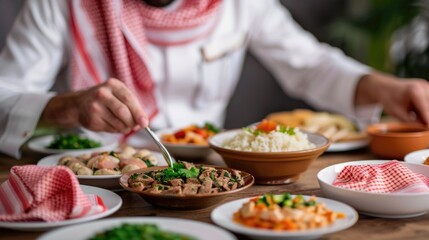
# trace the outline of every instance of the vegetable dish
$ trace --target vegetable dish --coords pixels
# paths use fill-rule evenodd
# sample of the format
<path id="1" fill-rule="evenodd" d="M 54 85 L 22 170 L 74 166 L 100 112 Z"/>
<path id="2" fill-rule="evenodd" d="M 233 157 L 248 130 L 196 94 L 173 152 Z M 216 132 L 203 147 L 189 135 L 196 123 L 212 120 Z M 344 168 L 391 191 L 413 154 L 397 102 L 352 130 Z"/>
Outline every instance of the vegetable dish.
<path id="1" fill-rule="evenodd" d="M 169 143 L 180 144 L 189 144 L 204 145 L 208 145 L 207 139 L 220 131 L 219 129 L 212 124 L 206 122 L 204 126 L 192 125 L 188 126 L 177 131 L 171 134 L 165 134 L 161 136 L 162 141 Z"/>
<path id="2" fill-rule="evenodd" d="M 344 213 L 335 212 L 325 207 L 323 203 L 317 202 L 315 196 L 311 197 L 307 200 L 301 195 L 292 196 L 288 192 L 280 195 L 266 194 L 261 197 L 254 198 L 244 204 L 233 216 L 233 220 L 246 226 L 253 228 L 271 229 L 272 230 L 282 231 L 286 230 L 289 231 L 313 229 L 325 227 L 333 223 L 338 219 L 345 218 Z"/>

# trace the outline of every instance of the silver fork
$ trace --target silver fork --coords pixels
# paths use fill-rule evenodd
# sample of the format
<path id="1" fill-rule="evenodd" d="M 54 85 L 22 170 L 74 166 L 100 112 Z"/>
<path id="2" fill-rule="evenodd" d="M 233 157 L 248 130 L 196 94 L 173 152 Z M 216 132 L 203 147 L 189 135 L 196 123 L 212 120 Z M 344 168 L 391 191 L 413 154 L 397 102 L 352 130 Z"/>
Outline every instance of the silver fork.
<path id="1" fill-rule="evenodd" d="M 161 142 L 157 136 L 152 131 L 149 127 L 146 127 L 145 130 L 147 131 L 154 141 L 158 146 L 161 151 L 162 154 L 164 158 L 169 166 L 170 167 L 174 166 L 173 165 L 174 160 L 173 159 L 168 151 L 165 147 Z"/>

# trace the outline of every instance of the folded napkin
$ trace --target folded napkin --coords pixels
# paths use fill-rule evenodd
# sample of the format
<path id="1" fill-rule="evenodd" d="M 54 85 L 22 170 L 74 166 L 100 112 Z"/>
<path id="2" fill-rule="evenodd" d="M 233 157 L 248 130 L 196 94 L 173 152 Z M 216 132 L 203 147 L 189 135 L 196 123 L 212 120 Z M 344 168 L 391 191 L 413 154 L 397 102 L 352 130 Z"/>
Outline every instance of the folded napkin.
<path id="1" fill-rule="evenodd" d="M 333 184 L 335 186 L 352 190 L 376 193 L 408 193 L 429 192 L 429 178 L 423 175 L 413 172 L 405 166 L 395 160 L 381 164 L 369 165 L 351 165 L 344 167 L 337 177 Z"/>
<path id="2" fill-rule="evenodd" d="M 85 195 L 81 189 L 78 181 L 75 175 L 68 168 L 60 166 L 52 167 L 45 167 L 33 165 L 13 166 L 8 180 L 0 185 L 0 221 L 39 221 L 54 222 L 74 218 L 78 218 L 103 212 L 106 208 L 101 198 L 95 195 Z"/>

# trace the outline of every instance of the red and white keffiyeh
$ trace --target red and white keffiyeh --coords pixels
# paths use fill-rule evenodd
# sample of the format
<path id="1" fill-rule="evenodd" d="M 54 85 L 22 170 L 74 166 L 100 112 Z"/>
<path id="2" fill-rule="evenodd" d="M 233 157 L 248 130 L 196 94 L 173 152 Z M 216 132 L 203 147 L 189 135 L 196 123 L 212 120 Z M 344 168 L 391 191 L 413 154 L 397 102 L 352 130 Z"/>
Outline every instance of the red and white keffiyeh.
<path id="1" fill-rule="evenodd" d="M 141 0 L 70 0 L 70 16 L 73 39 L 73 44 L 71 57 L 72 89 L 77 90 L 87 88 L 100 83 L 111 77 L 117 78 L 124 82 L 139 99 L 145 111 L 150 118 L 157 114 L 157 106 L 153 91 L 154 85 L 149 71 L 151 62 L 147 52 L 148 42 L 163 46 L 186 44 L 209 34 L 214 28 L 217 22 L 221 0 L 184 0 L 176 11 L 171 12 L 158 8 L 149 6 Z"/>
<path id="2" fill-rule="evenodd" d="M 429 192 L 429 178 L 423 175 L 414 172 L 397 161 L 390 161 L 386 163 L 371 165 L 351 165 L 344 167 L 337 177 L 333 184 L 335 186 L 352 190 L 376 193 L 408 193 Z"/>
<path id="3" fill-rule="evenodd" d="M 54 222 L 72 218 L 78 218 L 100 213 L 107 210 L 101 198 L 92 194 L 85 195 L 82 191 L 75 175 L 70 169 L 61 166 L 53 167 L 45 167 L 33 165 L 13 166 L 8 180 L 0 185 L 0 221 L 39 221 Z"/>

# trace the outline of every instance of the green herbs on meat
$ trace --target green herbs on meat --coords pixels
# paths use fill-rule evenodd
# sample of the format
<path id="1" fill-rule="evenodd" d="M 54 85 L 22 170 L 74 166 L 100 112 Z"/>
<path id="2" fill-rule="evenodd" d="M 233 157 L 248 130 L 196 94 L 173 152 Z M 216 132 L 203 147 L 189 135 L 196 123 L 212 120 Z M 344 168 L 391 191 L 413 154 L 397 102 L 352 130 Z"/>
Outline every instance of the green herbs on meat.
<path id="1" fill-rule="evenodd" d="M 201 169 L 197 168 L 194 166 L 185 165 L 184 162 L 177 162 L 175 163 L 174 163 L 172 168 L 168 168 L 164 170 L 158 172 L 154 175 L 156 180 L 161 183 L 165 184 L 174 179 L 181 179 L 185 181 L 186 181 L 187 178 L 196 178 L 199 176 L 200 172 Z"/>
<path id="2" fill-rule="evenodd" d="M 54 149 L 83 149 L 96 148 L 101 146 L 101 143 L 90 139 L 88 138 L 82 137 L 76 134 L 68 134 L 66 135 L 60 135 L 56 136 L 52 142 L 47 146 L 47 148 Z"/>
<path id="3" fill-rule="evenodd" d="M 198 240 L 192 237 L 177 233 L 161 230 L 157 225 L 151 224 L 128 224 L 126 223 L 114 228 L 110 230 L 104 232 L 98 233 L 94 236 L 87 240 Z"/>

